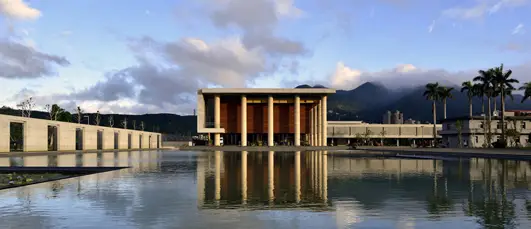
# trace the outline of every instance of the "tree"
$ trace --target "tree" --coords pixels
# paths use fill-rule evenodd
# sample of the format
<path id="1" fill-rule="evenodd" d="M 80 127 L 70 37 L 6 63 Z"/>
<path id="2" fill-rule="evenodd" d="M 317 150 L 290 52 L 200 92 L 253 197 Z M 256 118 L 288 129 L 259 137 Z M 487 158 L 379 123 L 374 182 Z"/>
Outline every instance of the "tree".
<path id="1" fill-rule="evenodd" d="M 31 113 L 33 108 L 35 107 L 35 103 L 32 97 L 29 97 L 28 99 L 18 104 L 17 103 L 17 107 L 21 110 L 21 116 L 24 117 L 31 117 Z"/>
<path id="2" fill-rule="evenodd" d="M 128 124 L 127 121 L 127 117 L 124 117 L 123 121 L 122 122 L 122 127 L 125 129 L 127 129 L 128 126 L 126 125 Z"/>
<path id="3" fill-rule="evenodd" d="M 443 104 L 443 115 L 445 120 L 447 117 L 447 111 L 446 107 L 447 103 L 447 99 L 449 99 L 453 98 L 452 91 L 455 88 L 451 87 L 439 87 L 440 99 L 442 100 Z"/>
<path id="4" fill-rule="evenodd" d="M 144 123 L 142 120 L 140 123 L 140 128 L 143 132 L 144 130 Z"/>
<path id="5" fill-rule="evenodd" d="M 381 145 L 383 146 L 384 139 L 387 133 L 386 132 L 384 128 L 383 127 L 381 133 L 380 131 L 381 141 Z"/>
<path id="6" fill-rule="evenodd" d="M 437 141 L 436 136 L 437 136 L 436 121 L 436 102 L 441 100 L 440 99 L 440 87 L 438 82 L 436 83 L 428 83 L 426 86 L 423 96 L 425 96 L 427 100 L 431 100 L 432 102 L 433 122 L 433 135 L 434 145 Z"/>
<path id="7" fill-rule="evenodd" d="M 49 114 L 49 116 L 50 120 L 54 121 L 58 121 L 60 116 L 65 110 L 57 105 L 58 104 L 54 104 L 52 105 L 49 104 L 45 105 L 45 108 Z"/>
<path id="8" fill-rule="evenodd" d="M 462 148 L 462 129 L 463 127 L 462 122 L 461 120 L 457 120 L 455 126 L 456 124 L 456 128 L 458 133 L 458 143 L 459 141 L 458 146 L 460 148 Z"/>
<path id="9" fill-rule="evenodd" d="M 83 111 L 80 107 L 81 106 L 77 106 L 76 113 L 77 111 L 77 120 L 80 125 L 82 119 Z"/>
<path id="10" fill-rule="evenodd" d="M 72 122 L 73 118 L 72 119 L 72 115 L 71 113 L 67 111 L 62 111 L 64 112 L 59 113 L 57 117 L 57 121 L 70 122 Z"/>
<path id="11" fill-rule="evenodd" d="M 519 88 L 519 90 L 523 90 L 524 91 L 524 95 L 521 101 L 521 103 L 522 103 L 526 102 L 524 101 L 530 98 L 531 96 L 531 82 L 525 82 L 527 83 L 523 83 L 525 84 Z"/>
<path id="12" fill-rule="evenodd" d="M 469 117 L 472 117 L 473 115 L 473 105 L 472 100 L 475 95 L 474 86 L 471 81 L 467 81 L 465 82 L 464 83 L 463 81 L 461 90 L 462 94 L 465 90 L 467 93 L 468 100 L 469 106 Z"/>
<path id="13" fill-rule="evenodd" d="M 372 135 L 372 131 L 368 129 L 367 128 L 363 136 L 365 144 L 366 143 L 368 143 L 371 135 Z"/>
<path id="14" fill-rule="evenodd" d="M 95 117 L 95 122 L 94 120 L 95 124 L 95 125 L 99 126 L 100 124 L 101 118 L 99 110 L 98 110 Z"/>
<path id="15" fill-rule="evenodd" d="M 494 78 L 493 81 L 494 85 L 495 83 L 495 88 L 499 88 L 499 89 L 501 96 L 501 116 L 502 126 L 501 130 L 502 132 L 501 136 L 502 144 L 505 144 L 505 131 L 506 127 L 505 122 L 505 98 L 507 90 L 512 91 L 514 88 L 513 83 L 519 83 L 519 81 L 513 78 L 511 78 L 512 72 L 510 69 L 506 71 L 504 71 L 503 64 L 500 65 L 500 66 L 493 69 L 492 72 Z"/>
<path id="16" fill-rule="evenodd" d="M 136 130 L 136 120 L 133 120 L 132 122 L 133 126 L 133 130 Z"/>
<path id="17" fill-rule="evenodd" d="M 495 87 L 494 89 L 493 82 L 495 85 L 494 78 L 493 69 L 488 69 L 490 70 L 480 70 L 478 71 L 479 75 L 474 78 L 473 81 L 478 82 L 480 82 L 481 87 L 481 91 L 483 95 L 487 97 L 488 107 L 487 120 L 488 118 L 486 125 L 487 131 L 486 136 L 487 134 L 487 146 L 490 147 L 491 145 L 491 140 L 492 136 L 491 131 L 492 131 L 491 124 L 491 118 L 492 114 L 491 107 L 491 99 L 494 93 Z"/>
<path id="18" fill-rule="evenodd" d="M 110 115 L 108 121 L 110 127 L 112 128 L 114 124 L 114 119 L 112 115 Z"/>

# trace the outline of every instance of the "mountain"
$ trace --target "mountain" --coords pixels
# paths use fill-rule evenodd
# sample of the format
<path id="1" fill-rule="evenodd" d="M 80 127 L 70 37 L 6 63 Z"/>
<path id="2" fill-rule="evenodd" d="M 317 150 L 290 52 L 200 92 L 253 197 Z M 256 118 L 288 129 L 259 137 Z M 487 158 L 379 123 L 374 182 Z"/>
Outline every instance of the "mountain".
<path id="1" fill-rule="evenodd" d="M 432 102 L 423 98 L 424 87 L 418 87 L 413 89 L 408 93 L 406 95 L 395 101 L 386 105 L 364 110 L 358 113 L 357 115 L 359 119 L 368 122 L 382 123 L 383 114 L 388 111 L 394 111 L 398 110 L 404 114 L 404 120 L 409 118 L 425 122 L 433 122 L 432 111 Z M 462 93 L 456 89 L 461 87 L 454 86 L 453 99 L 448 99 L 447 104 L 447 118 L 462 116 L 467 116 L 469 112 L 468 98 L 465 93 Z M 506 98 L 506 110 L 531 110 L 531 104 L 520 103 L 522 96 L 517 94 L 514 97 L 514 101 L 509 98 Z M 473 112 L 477 114 L 481 113 L 482 107 L 482 101 L 478 98 L 473 98 Z M 437 111 L 437 119 L 440 120 L 443 118 L 443 106 L 441 102 L 438 102 L 436 107 Z M 500 109 L 500 103 L 501 99 L 499 98 L 497 102 L 497 108 Z M 485 100 L 485 111 L 487 111 L 487 103 Z"/>
<path id="2" fill-rule="evenodd" d="M 355 113 L 372 107 L 385 105 L 395 100 L 396 96 L 395 92 L 390 90 L 379 84 L 368 82 L 356 88 L 351 90 L 337 90 L 336 93 L 329 96 L 327 104 L 329 110 L 332 110 L 339 113 Z"/>

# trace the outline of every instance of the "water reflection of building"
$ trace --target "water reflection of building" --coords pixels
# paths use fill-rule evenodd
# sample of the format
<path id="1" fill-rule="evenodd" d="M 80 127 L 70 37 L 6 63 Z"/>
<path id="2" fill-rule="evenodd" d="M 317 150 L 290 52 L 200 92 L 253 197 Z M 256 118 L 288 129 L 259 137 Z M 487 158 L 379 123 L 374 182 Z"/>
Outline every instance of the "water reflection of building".
<path id="1" fill-rule="evenodd" d="M 217 151 L 199 159 L 197 167 L 198 203 L 201 208 L 219 208 L 246 207 L 255 208 L 268 207 L 283 208 L 307 206 L 319 207 L 321 208 L 327 206 L 327 171 L 325 170 L 327 162 L 327 152 L 325 151 L 303 153 L 299 152 L 290 153 L 284 152 L 225 152 Z"/>

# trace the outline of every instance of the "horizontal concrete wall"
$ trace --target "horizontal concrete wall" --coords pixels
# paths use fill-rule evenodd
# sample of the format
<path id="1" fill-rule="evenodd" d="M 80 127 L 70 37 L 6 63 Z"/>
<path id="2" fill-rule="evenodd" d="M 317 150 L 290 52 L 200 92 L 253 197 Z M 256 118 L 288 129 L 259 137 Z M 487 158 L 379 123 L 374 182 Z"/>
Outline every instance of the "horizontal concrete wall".
<path id="1" fill-rule="evenodd" d="M 48 126 L 57 126 L 57 147 L 58 151 L 67 151 L 76 150 L 76 130 L 79 129 L 83 135 L 83 150 L 97 150 L 97 135 L 98 131 L 103 131 L 102 146 L 103 150 L 110 150 L 114 149 L 114 133 L 118 133 L 118 143 L 119 149 L 128 149 L 128 135 L 131 134 L 131 149 L 153 149 L 157 148 L 157 138 L 161 147 L 161 140 L 162 138 L 160 133 L 107 127 L 74 123 L 54 121 L 48 120 L 4 115 L 0 115 L 0 152 L 10 152 L 10 123 L 23 123 L 23 134 L 24 138 L 23 145 L 23 151 L 27 152 L 42 151 L 48 151 Z M 142 138 L 142 147 L 139 146 L 139 138 Z M 151 135 L 151 143 L 149 140 Z"/>

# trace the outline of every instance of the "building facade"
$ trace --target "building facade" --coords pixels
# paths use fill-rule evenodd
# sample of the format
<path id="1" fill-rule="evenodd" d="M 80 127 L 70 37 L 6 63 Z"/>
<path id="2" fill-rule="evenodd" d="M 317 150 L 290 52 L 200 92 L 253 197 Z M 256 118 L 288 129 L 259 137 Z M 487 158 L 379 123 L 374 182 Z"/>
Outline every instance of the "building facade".
<path id="1" fill-rule="evenodd" d="M 443 129 L 438 133 L 442 136 L 444 145 L 453 148 L 457 147 L 474 148 L 485 147 L 488 142 L 489 134 L 487 123 L 487 118 L 483 116 L 474 116 L 472 117 L 463 117 L 448 119 L 442 121 Z M 531 116 L 524 116 L 514 115 L 514 112 L 506 112 L 506 118 L 505 122 L 506 128 L 506 133 L 507 144 L 510 146 L 528 146 L 531 135 Z M 501 135 L 501 122 L 500 117 L 495 116 L 491 118 L 491 129 L 490 133 L 491 137 L 490 142 L 493 143 L 500 139 Z"/>
<path id="2" fill-rule="evenodd" d="M 362 139 L 371 139 L 384 140 L 388 142 L 391 141 L 397 145 L 415 145 L 420 140 L 433 140 L 433 124 L 373 124 L 356 121 L 329 121 L 327 134 L 328 138 L 328 145 L 343 145 L 350 144 L 351 140 Z M 441 130 L 443 125 L 437 124 L 435 129 Z M 438 135 L 436 136 L 439 138 L 442 136 Z"/>
<path id="3" fill-rule="evenodd" d="M 212 137 L 214 146 L 227 145 L 239 145 L 243 146 L 254 145 L 293 145 L 298 146 L 303 145 L 322 146 L 326 144 L 327 134 L 327 95 L 335 93 L 335 89 L 317 88 L 279 89 L 267 89 L 263 88 L 255 89 L 210 88 L 198 90 L 197 99 L 197 130 L 199 134 L 207 134 Z"/>

